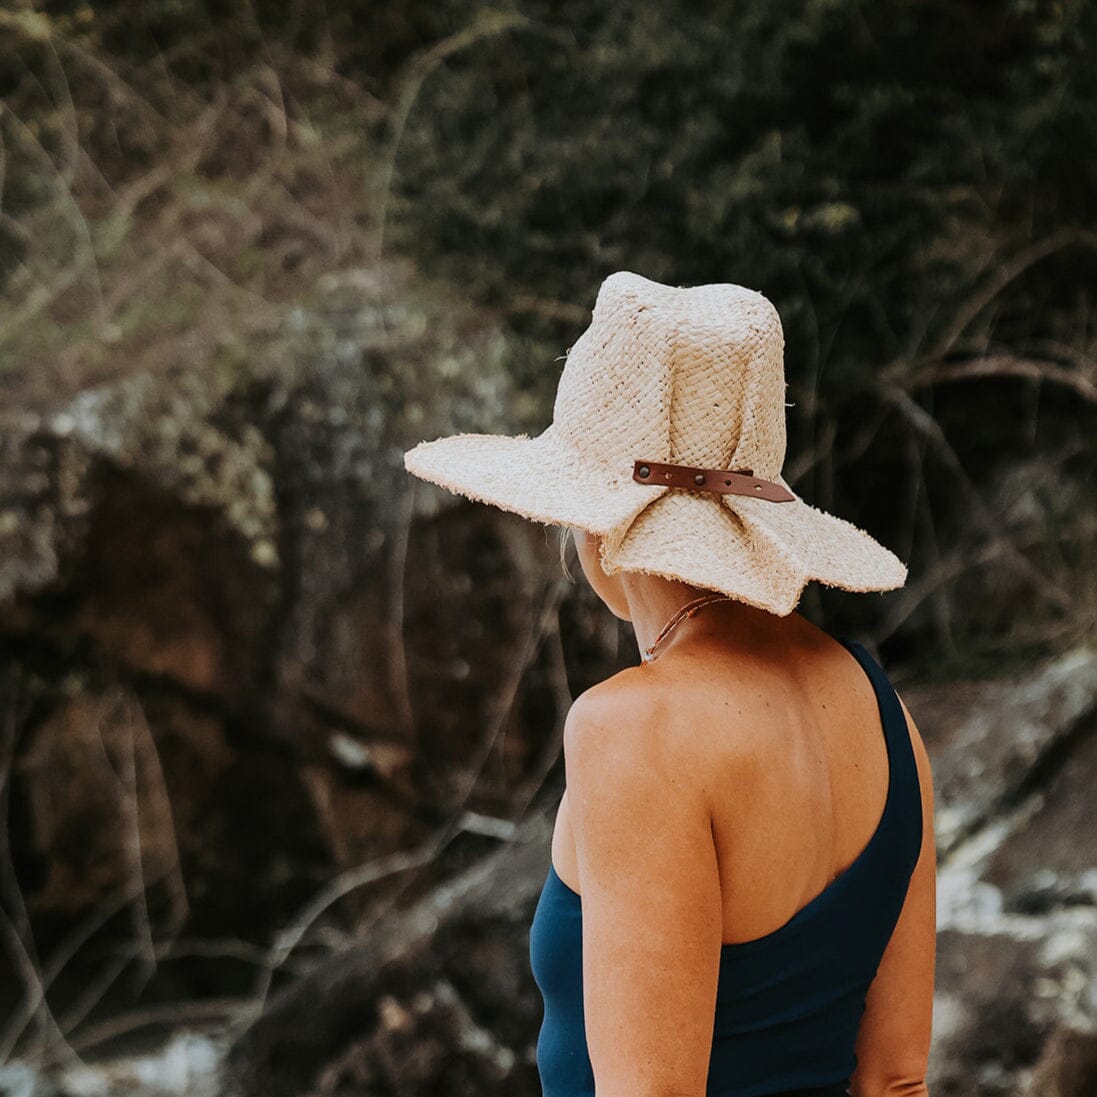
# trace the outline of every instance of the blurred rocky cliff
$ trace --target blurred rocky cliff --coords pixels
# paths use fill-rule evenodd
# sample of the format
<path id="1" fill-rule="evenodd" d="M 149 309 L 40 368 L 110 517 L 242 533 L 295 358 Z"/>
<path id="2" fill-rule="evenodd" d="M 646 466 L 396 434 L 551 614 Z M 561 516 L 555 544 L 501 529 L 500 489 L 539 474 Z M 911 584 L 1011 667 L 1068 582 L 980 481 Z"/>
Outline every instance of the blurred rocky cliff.
<path id="1" fill-rule="evenodd" d="M 555 532 L 408 480 L 401 453 L 419 440 L 460 430 L 535 434 L 547 424 L 561 357 L 585 324 L 599 280 L 622 267 L 670 282 L 739 281 L 768 293 L 785 322 L 790 405 L 787 479 L 808 499 L 869 529 L 912 565 L 905 590 L 862 598 L 809 588 L 802 611 L 832 631 L 862 635 L 887 666 L 928 742 L 937 780 L 940 919 L 933 1097 L 1087 1097 L 1097 1091 L 1097 832 L 1089 788 L 1097 768 L 1097 349 L 1092 326 L 1097 93 L 1083 47 L 1096 31 L 1092 5 L 998 5 L 998 22 L 943 0 L 913 16 L 904 4 L 719 4 L 702 16 L 675 4 L 311 6 L 112 3 L 13 5 L 0 12 L 4 183 L 0 201 L 0 1088 L 29 1097 L 87 1094 L 536 1094 L 537 1003 L 527 938 L 562 784 L 560 724 L 573 695 L 636 658 L 628 633 L 560 570 Z"/>

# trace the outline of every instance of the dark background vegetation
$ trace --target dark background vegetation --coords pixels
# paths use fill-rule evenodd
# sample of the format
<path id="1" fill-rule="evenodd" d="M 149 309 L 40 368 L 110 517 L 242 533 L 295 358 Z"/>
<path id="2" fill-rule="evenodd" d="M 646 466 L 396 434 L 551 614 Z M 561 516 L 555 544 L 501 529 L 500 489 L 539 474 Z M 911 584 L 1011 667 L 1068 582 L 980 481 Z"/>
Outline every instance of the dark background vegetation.
<path id="1" fill-rule="evenodd" d="M 436 933 L 383 931 L 534 833 L 560 796 L 559 726 L 570 696 L 636 658 L 632 639 L 583 589 L 559 578 L 551 536 L 408 482 L 400 455 L 419 439 L 464 430 L 537 433 L 548 423 L 562 354 L 584 327 L 601 279 L 620 268 L 673 284 L 733 281 L 764 291 L 783 317 L 790 397 L 787 479 L 809 502 L 863 525 L 911 565 L 907 588 L 882 597 L 808 588 L 801 610 L 828 628 L 866 636 L 904 683 L 942 690 L 941 729 L 967 726 L 962 679 L 1024 682 L 1073 681 L 1072 699 L 1034 703 L 1034 738 L 1002 763 L 1000 785 L 978 791 L 956 778 L 957 844 L 1055 786 L 1093 736 L 1088 652 L 1097 618 L 1097 337 L 1092 309 L 1097 272 L 1097 6 L 1082 0 L 669 2 L 123 2 L 28 4 L 0 6 L 0 718 L 4 731 L 5 1055 L 51 1073 L 185 1023 L 257 1022 L 237 1049 L 235 1083 L 274 1093 L 264 1068 L 327 1092 L 533 1092 L 537 1005 L 523 965 L 523 934 L 545 857 L 501 863 L 513 905 L 488 916 L 484 899 Z M 1056 1020 L 1002 1004 L 1007 1014 L 938 1059 L 939 1093 L 1020 1093 L 1025 1070 L 1093 1079 Z M 304 1029 L 293 1008 L 312 989 L 332 1006 Z M 1056 826 L 1095 865 L 1084 822 Z M 1002 740 L 1023 740 L 1003 711 Z M 1072 908 L 1097 903 L 1083 887 Z"/>

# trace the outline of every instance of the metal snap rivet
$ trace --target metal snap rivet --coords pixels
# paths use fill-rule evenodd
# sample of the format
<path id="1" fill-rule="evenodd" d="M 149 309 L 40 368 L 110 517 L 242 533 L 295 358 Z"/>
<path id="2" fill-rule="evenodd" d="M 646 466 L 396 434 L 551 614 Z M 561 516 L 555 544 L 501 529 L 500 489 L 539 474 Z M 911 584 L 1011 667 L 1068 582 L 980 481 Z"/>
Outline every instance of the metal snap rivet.
<path id="1" fill-rule="evenodd" d="M 697 473 L 694 478 L 694 482 L 699 485 L 703 485 L 705 481 L 704 473 Z"/>
<path id="2" fill-rule="evenodd" d="M 637 473 L 642 477 L 647 478 L 650 474 L 650 468 L 645 465 L 641 465 Z"/>

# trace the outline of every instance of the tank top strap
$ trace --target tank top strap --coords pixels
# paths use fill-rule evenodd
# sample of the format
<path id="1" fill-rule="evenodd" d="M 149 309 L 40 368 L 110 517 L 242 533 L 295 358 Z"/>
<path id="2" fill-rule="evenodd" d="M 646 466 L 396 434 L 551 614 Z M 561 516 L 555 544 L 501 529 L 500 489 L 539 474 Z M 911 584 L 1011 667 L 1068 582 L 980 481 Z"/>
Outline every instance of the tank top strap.
<path id="1" fill-rule="evenodd" d="M 863 644 L 856 640 L 842 636 L 835 637 L 854 655 L 870 679 L 876 694 L 885 731 L 889 736 L 906 727 L 906 720 L 896 692 L 888 676 L 882 667 Z"/>
<path id="2" fill-rule="evenodd" d="M 888 810 L 892 810 L 893 799 L 895 817 L 906 822 L 912 831 L 911 842 L 916 855 L 920 850 L 923 824 L 920 782 L 908 724 L 897 693 L 884 669 L 863 644 L 858 641 L 842 636 L 835 636 L 857 660 L 871 681 L 877 700 L 889 756 L 890 776 L 888 800 Z"/>

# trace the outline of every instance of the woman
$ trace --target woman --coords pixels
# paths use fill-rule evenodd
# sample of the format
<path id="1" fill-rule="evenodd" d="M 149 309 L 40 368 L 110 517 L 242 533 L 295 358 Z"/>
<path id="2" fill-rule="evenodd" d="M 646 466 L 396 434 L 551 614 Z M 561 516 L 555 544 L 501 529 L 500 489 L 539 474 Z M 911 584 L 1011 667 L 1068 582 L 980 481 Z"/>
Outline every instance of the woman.
<path id="1" fill-rule="evenodd" d="M 530 930 L 531 965 L 546 1008 L 536 1051 L 544 1097 L 908 1097 L 926 1093 L 935 955 L 935 858 L 931 772 L 921 736 L 883 671 L 862 645 L 826 634 L 794 611 L 810 579 L 852 591 L 893 590 L 907 578 L 903 564 L 867 533 L 798 499 L 780 475 L 785 450 L 783 336 L 776 310 L 761 294 L 732 284 L 675 289 L 623 271 L 602 284 L 589 328 L 570 351 L 557 391 L 553 423 L 537 438 L 464 434 L 421 444 L 404 456 L 409 472 L 459 493 L 572 531 L 584 574 L 610 611 L 633 625 L 642 661 L 583 693 L 568 712 L 563 735 L 567 787 L 557 815 L 546 879 Z"/>

